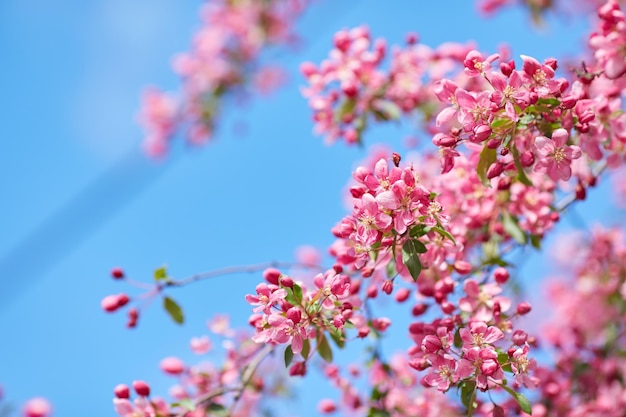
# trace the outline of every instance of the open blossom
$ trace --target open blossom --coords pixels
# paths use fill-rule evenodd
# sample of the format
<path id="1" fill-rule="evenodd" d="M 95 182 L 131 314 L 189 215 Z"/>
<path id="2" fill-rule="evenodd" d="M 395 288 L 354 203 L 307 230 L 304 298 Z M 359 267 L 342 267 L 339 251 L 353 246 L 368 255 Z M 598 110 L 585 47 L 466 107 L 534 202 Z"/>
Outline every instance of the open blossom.
<path id="1" fill-rule="evenodd" d="M 272 290 L 266 283 L 262 283 L 256 286 L 257 296 L 251 295 L 246 295 L 245 300 L 252 305 L 258 305 L 253 310 L 254 312 L 258 312 L 262 311 L 269 315 L 271 307 L 286 297 L 287 293 L 285 289 L 276 288 Z"/>
<path id="2" fill-rule="evenodd" d="M 424 381 L 429 385 L 435 387 L 439 390 L 444 392 L 448 390 L 452 384 L 456 383 L 459 378 L 455 371 L 457 364 L 456 360 L 441 356 L 437 356 L 433 359 L 430 373 L 424 377 Z"/>
<path id="3" fill-rule="evenodd" d="M 568 180 L 571 176 L 572 172 L 571 167 L 572 160 L 580 158 L 582 154 L 581 149 L 576 145 L 567 146 L 566 143 L 569 136 L 568 132 L 563 128 L 559 128 L 553 132 L 552 139 L 542 136 L 536 137 L 535 145 L 540 159 L 535 163 L 534 171 L 538 172 L 547 173 L 551 179 L 555 181 L 562 180 Z"/>

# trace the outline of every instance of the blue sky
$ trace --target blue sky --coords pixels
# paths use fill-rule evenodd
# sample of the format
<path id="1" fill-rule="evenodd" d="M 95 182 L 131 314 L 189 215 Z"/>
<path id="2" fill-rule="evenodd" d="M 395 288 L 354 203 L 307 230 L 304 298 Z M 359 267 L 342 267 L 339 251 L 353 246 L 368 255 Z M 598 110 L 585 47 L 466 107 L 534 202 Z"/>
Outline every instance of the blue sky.
<path id="1" fill-rule="evenodd" d="M 141 89 L 150 83 L 173 91 L 178 85 L 169 67 L 172 54 L 186 49 L 197 23 L 198 1 L 150 0 L 9 0 L 0 2 L 0 49 L 4 55 L 0 67 L 2 130 L 0 134 L 0 189 L 1 193 L 0 240 L 0 381 L 6 400 L 16 406 L 32 396 L 45 396 L 53 402 L 56 416 L 114 415 L 111 400 L 115 384 L 145 378 L 162 394 L 173 381 L 161 375 L 157 365 L 163 357 L 175 354 L 191 361 L 188 338 L 205 333 L 205 320 L 217 312 L 228 312 L 242 325 L 251 311 L 243 299 L 261 278 L 254 275 L 228 276 L 171 294 L 184 306 L 188 320 L 182 328 L 170 323 L 157 304 L 145 311 L 138 329 L 127 332 L 123 315 L 105 315 L 98 306 L 103 296 L 129 289 L 109 279 L 109 268 L 120 264 L 135 278 L 149 280 L 152 269 L 166 263 L 173 276 L 180 277 L 225 266 L 293 259 L 294 248 L 305 243 L 323 248 L 333 241 L 329 229 L 345 214 L 340 194 L 356 161 L 365 156 L 365 150 L 341 146 L 327 147 L 311 133 L 310 113 L 297 88 L 303 83 L 296 70 L 302 60 L 321 61 L 327 53 L 335 30 L 367 23 L 375 36 L 383 36 L 398 44 L 409 30 L 418 32 L 422 41 L 433 46 L 442 42 L 475 40 L 483 51 L 494 51 L 503 40 L 511 43 L 516 56 L 523 53 L 541 58 L 574 54 L 587 20 L 553 19 L 544 30 L 531 30 L 527 14 L 513 9 L 492 20 L 480 20 L 471 1 L 444 0 L 433 2 L 398 1 L 392 8 L 380 2 L 318 1 L 299 23 L 305 43 L 301 52 L 284 52 L 277 56 L 291 75 L 291 83 L 277 95 L 237 108 L 230 106 L 214 143 L 200 149 L 177 148 L 167 161 L 151 162 L 140 153 L 141 133 L 135 122 Z M 398 147 L 408 132 L 400 126 L 374 130 L 365 141 L 383 141 Z M 245 123 L 247 134 L 237 134 L 234 125 Z M 315 404 L 317 399 L 301 395 L 303 404 Z"/>

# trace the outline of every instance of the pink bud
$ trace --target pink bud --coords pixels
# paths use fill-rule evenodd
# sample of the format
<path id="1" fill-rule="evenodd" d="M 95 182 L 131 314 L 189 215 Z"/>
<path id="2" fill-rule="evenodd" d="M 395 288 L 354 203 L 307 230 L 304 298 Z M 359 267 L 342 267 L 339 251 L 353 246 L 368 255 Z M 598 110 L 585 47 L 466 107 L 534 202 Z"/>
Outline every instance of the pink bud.
<path id="1" fill-rule="evenodd" d="M 499 267 L 494 270 L 494 277 L 495 279 L 498 284 L 503 284 L 507 282 L 509 278 L 509 273 L 507 269 L 503 267 Z"/>
<path id="2" fill-rule="evenodd" d="M 426 358 L 414 358 L 409 361 L 409 366 L 419 371 L 422 371 L 426 369 L 431 366 L 430 365 Z"/>
<path id="3" fill-rule="evenodd" d="M 23 413 L 25 417 L 45 417 L 51 414 L 52 408 L 49 402 L 44 398 L 39 397 L 28 400 L 24 406 Z"/>
<path id="4" fill-rule="evenodd" d="M 418 35 L 415 33 L 411 32 L 406 35 L 406 43 L 409 45 L 413 45 L 417 43 L 419 39 Z"/>
<path id="5" fill-rule="evenodd" d="M 414 306 L 412 310 L 412 315 L 415 316 L 419 316 L 425 313 L 427 310 L 429 306 L 427 304 L 419 303 Z"/>
<path id="6" fill-rule="evenodd" d="M 130 298 L 125 294 L 119 294 L 117 300 L 117 304 L 119 308 L 120 308 L 126 305 L 130 300 Z"/>
<path id="7" fill-rule="evenodd" d="M 378 291 L 376 286 L 375 285 L 371 285 L 367 290 L 367 297 L 370 298 L 376 298 Z"/>
<path id="8" fill-rule="evenodd" d="M 404 288 L 401 288 L 396 292 L 395 297 L 396 301 L 399 303 L 401 303 L 405 301 L 409 298 L 410 295 L 410 291 L 408 289 Z"/>
<path id="9" fill-rule="evenodd" d="M 529 303 L 525 302 L 521 302 L 517 307 L 517 309 L 516 310 L 519 315 L 524 315 L 531 311 L 531 306 Z"/>
<path id="10" fill-rule="evenodd" d="M 521 164 L 525 167 L 529 167 L 533 165 L 535 161 L 535 157 L 532 152 L 528 151 L 526 151 L 521 154 L 520 159 Z"/>
<path id="11" fill-rule="evenodd" d="M 376 318 L 372 319 L 372 325 L 376 330 L 380 332 L 384 332 L 391 324 L 391 320 L 385 317 L 381 318 Z"/>
<path id="12" fill-rule="evenodd" d="M 515 345 L 520 346 L 525 345 L 523 344 L 527 342 L 528 336 L 524 331 L 520 330 L 516 330 L 513 334 L 512 339 Z"/>
<path id="13" fill-rule="evenodd" d="M 318 73 L 316 65 L 310 62 L 305 62 L 300 65 L 300 72 L 307 78 L 317 73 Z"/>
<path id="14" fill-rule="evenodd" d="M 491 359 L 483 362 L 481 366 L 481 372 L 487 376 L 491 376 L 495 374 L 498 370 L 499 369 L 499 365 L 496 360 Z"/>
<path id="15" fill-rule="evenodd" d="M 281 272 L 278 270 L 274 268 L 268 268 L 263 272 L 263 276 L 266 281 L 272 284 L 277 285 L 278 285 Z"/>
<path id="16" fill-rule="evenodd" d="M 172 375 L 178 375 L 183 373 L 185 366 L 183 361 L 176 357 L 168 357 L 163 359 L 160 363 L 160 368 L 166 373 Z"/>
<path id="17" fill-rule="evenodd" d="M 128 312 L 128 318 L 127 327 L 130 328 L 134 328 L 136 327 L 139 314 L 138 310 L 135 308 L 130 308 Z"/>
<path id="18" fill-rule="evenodd" d="M 118 296 L 116 295 L 107 295 L 101 302 L 101 306 L 104 311 L 108 312 L 112 312 L 116 311 L 119 307 L 118 302 Z"/>
<path id="19" fill-rule="evenodd" d="M 422 350 L 427 353 L 434 353 L 438 351 L 438 350 L 442 348 L 442 344 L 440 339 L 437 337 L 433 335 L 426 335 L 422 342 Z"/>
<path id="20" fill-rule="evenodd" d="M 341 329 L 344 327 L 345 323 L 345 319 L 343 315 L 339 314 L 340 315 L 336 315 L 333 319 L 333 324 L 337 329 Z"/>
<path id="21" fill-rule="evenodd" d="M 144 397 L 148 397 L 150 394 L 150 388 L 148 384 L 146 382 L 142 381 L 133 381 L 132 386 L 136 393 L 140 396 Z"/>
<path id="22" fill-rule="evenodd" d="M 496 162 L 491 165 L 487 171 L 487 178 L 490 179 L 494 178 L 498 176 L 503 172 L 504 168 L 504 164 L 500 163 L 501 162 Z"/>
<path id="23" fill-rule="evenodd" d="M 456 308 L 454 304 L 446 300 L 440 303 L 440 306 L 442 310 L 445 314 L 450 314 L 454 312 L 455 308 Z"/>
<path id="24" fill-rule="evenodd" d="M 362 338 L 364 338 L 368 336 L 370 332 L 370 331 L 369 327 L 362 327 L 358 329 L 358 333 L 357 337 Z"/>
<path id="25" fill-rule="evenodd" d="M 125 278 L 124 277 L 124 273 L 122 269 L 118 267 L 111 269 L 111 276 L 115 279 L 117 280 Z"/>
<path id="26" fill-rule="evenodd" d="M 290 367 L 289 372 L 290 376 L 305 376 L 307 370 L 306 366 L 306 362 L 300 361 L 301 362 L 296 362 Z"/>
<path id="27" fill-rule="evenodd" d="M 128 386 L 124 384 L 118 384 L 114 389 L 114 393 L 117 398 L 124 399 L 128 399 L 130 396 L 130 390 Z"/>
<path id="28" fill-rule="evenodd" d="M 302 316 L 300 309 L 296 307 L 293 307 L 288 310 L 286 314 L 287 318 L 291 320 L 294 324 L 298 324 L 301 320 Z"/>
<path id="29" fill-rule="evenodd" d="M 318 407 L 318 411 L 323 414 L 329 414 L 335 412 L 337 408 L 333 400 L 329 399 L 323 399 L 319 402 Z"/>
<path id="30" fill-rule="evenodd" d="M 383 283 L 382 287 L 382 291 L 386 294 L 390 295 L 393 291 L 393 284 L 391 280 L 385 280 Z"/>
<path id="31" fill-rule="evenodd" d="M 282 276 L 280 279 L 280 281 L 281 285 L 287 288 L 292 288 L 294 284 L 294 282 L 292 278 L 288 276 Z"/>

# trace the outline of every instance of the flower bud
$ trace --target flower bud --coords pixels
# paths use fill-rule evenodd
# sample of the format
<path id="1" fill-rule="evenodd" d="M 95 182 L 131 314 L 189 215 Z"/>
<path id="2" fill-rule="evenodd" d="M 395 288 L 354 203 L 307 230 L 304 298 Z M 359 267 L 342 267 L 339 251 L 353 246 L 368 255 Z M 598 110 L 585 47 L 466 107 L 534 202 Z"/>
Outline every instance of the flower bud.
<path id="1" fill-rule="evenodd" d="M 404 288 L 401 288 L 396 292 L 395 297 L 396 301 L 400 303 L 404 302 L 405 301 L 409 298 L 410 294 L 410 292 L 408 289 Z"/>
<path id="2" fill-rule="evenodd" d="M 263 276 L 266 281 L 272 284 L 277 285 L 278 285 L 281 272 L 278 270 L 274 268 L 268 268 L 263 272 Z"/>
<path id="3" fill-rule="evenodd" d="M 528 338 L 528 336 L 525 331 L 520 330 L 516 330 L 512 335 L 512 339 L 515 345 L 519 346 L 523 346 L 526 342 Z"/>
<path id="4" fill-rule="evenodd" d="M 117 398 L 124 399 L 128 399 L 130 396 L 130 390 L 128 386 L 124 384 L 118 384 L 114 389 L 114 393 Z"/>
<path id="5" fill-rule="evenodd" d="M 390 280 L 385 280 L 383 283 L 382 287 L 382 291 L 386 294 L 388 295 L 392 293 L 393 291 L 393 282 Z"/>
<path id="6" fill-rule="evenodd" d="M 503 284 L 507 282 L 510 276 L 508 270 L 503 267 L 499 267 L 494 270 L 494 277 L 497 283 L 499 284 Z"/>
<path id="7" fill-rule="evenodd" d="M 142 381 L 133 381 L 132 386 L 136 393 L 140 396 L 144 397 L 148 397 L 150 394 L 150 388 L 148 384 L 146 382 Z"/>
<path id="8" fill-rule="evenodd" d="M 160 362 L 160 366 L 161 370 L 168 374 L 173 375 L 178 375 L 183 373 L 185 367 L 183 361 L 176 357 L 167 357 Z"/>
<path id="9" fill-rule="evenodd" d="M 119 280 L 124 278 L 124 273 L 122 269 L 118 267 L 111 269 L 111 275 L 114 279 Z"/>
<path id="10" fill-rule="evenodd" d="M 26 402 L 24 406 L 23 413 L 25 417 L 45 417 L 51 414 L 52 408 L 49 402 L 44 398 L 33 398 Z"/>
<path id="11" fill-rule="evenodd" d="M 521 302 L 517 307 L 517 309 L 516 310 L 519 315 L 524 315 L 530 312 L 531 310 L 532 309 L 530 304 L 526 302 Z"/>

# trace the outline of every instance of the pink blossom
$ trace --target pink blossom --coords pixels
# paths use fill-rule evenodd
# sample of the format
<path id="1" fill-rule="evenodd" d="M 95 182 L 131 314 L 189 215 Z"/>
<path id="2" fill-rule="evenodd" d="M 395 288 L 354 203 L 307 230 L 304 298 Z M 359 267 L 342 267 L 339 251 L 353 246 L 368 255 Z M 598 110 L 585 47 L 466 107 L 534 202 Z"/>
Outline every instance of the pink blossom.
<path id="1" fill-rule="evenodd" d="M 534 167 L 535 172 L 547 173 L 551 179 L 555 181 L 562 180 L 568 180 L 571 176 L 571 166 L 572 160 L 580 158 L 582 154 L 580 148 L 574 145 L 570 146 L 565 145 L 570 134 L 564 129 L 561 128 L 554 131 L 552 135 L 552 139 L 542 136 L 536 137 L 535 144 L 539 158 Z"/>

